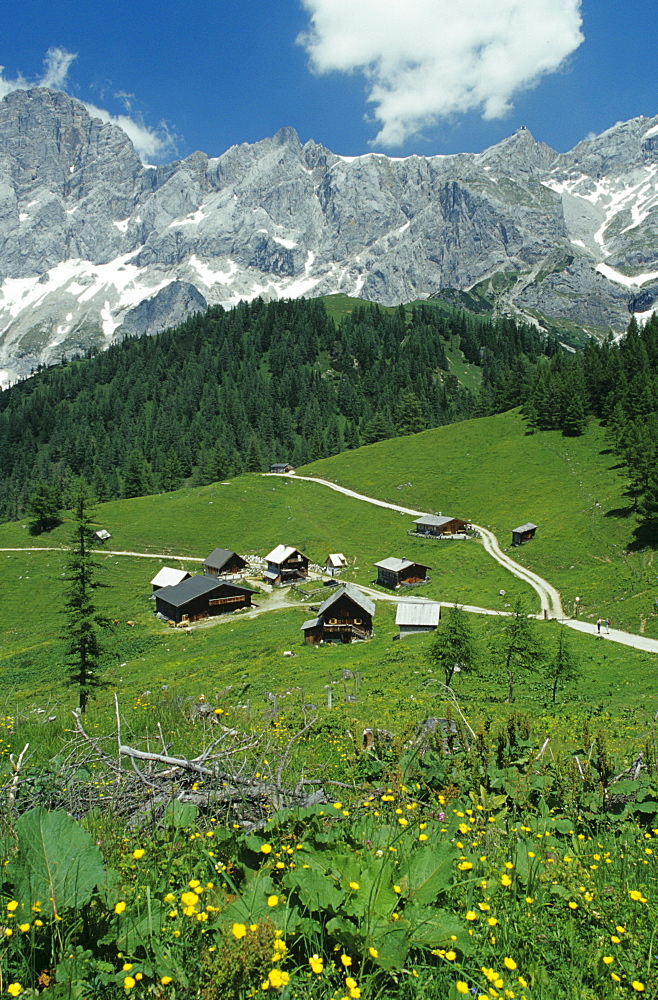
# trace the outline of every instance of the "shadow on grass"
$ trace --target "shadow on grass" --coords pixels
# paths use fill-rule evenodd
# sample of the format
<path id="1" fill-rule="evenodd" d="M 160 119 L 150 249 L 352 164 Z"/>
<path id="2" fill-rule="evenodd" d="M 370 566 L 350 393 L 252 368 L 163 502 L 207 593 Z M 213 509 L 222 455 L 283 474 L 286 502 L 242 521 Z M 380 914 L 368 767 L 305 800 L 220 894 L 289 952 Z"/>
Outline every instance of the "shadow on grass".
<path id="1" fill-rule="evenodd" d="M 605 512 L 604 516 L 608 518 L 616 517 L 617 518 L 629 518 L 634 512 L 634 506 L 630 506 L 610 509 L 609 511 Z"/>
<path id="2" fill-rule="evenodd" d="M 658 549 L 658 522 L 653 521 L 639 524 L 633 533 L 634 537 L 628 546 L 628 552 L 634 552 L 648 548 L 653 549 Z"/>

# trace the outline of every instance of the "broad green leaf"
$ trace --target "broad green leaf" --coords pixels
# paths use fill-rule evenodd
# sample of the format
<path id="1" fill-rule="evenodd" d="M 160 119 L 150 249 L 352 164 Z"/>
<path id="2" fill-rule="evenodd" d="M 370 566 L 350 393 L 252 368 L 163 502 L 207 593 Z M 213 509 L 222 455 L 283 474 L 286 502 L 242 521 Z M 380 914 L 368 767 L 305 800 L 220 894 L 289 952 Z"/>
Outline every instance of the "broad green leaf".
<path id="1" fill-rule="evenodd" d="M 182 829 L 194 825 L 198 816 L 198 808 L 191 803 L 184 803 L 174 799 L 168 803 L 163 815 L 163 824 L 169 828 L 178 829 Z"/>
<path id="2" fill-rule="evenodd" d="M 400 867 L 400 883 L 406 895 L 418 906 L 433 902 L 442 890 L 446 889 L 450 884 L 453 872 L 453 865 L 456 855 L 454 848 L 449 844 L 443 843 L 432 847 L 426 841 L 426 845 L 419 848 L 408 858 L 404 860 Z"/>
<path id="3" fill-rule="evenodd" d="M 367 942 L 368 947 L 373 946 L 378 950 L 378 957 L 375 961 L 378 965 L 387 970 L 403 968 L 406 960 L 409 948 L 409 938 L 411 930 L 410 924 L 404 918 L 394 922 L 390 921 L 378 920 L 372 925 L 370 936 Z"/>
<path id="4" fill-rule="evenodd" d="M 323 911 L 330 910 L 337 911 L 345 895 L 331 877 L 316 869 L 310 868 L 299 868 L 287 873 L 283 880 L 284 884 L 288 889 L 296 891 L 302 904 L 310 911 Z"/>
<path id="5" fill-rule="evenodd" d="M 458 918 L 451 912 L 431 907 L 409 906 L 405 910 L 405 917 L 410 925 L 409 938 L 412 945 L 433 948 L 447 948 L 455 945 L 464 955 L 472 952 L 472 945 L 470 936 Z"/>
<path id="6" fill-rule="evenodd" d="M 267 901 L 269 896 L 278 895 L 270 877 L 258 875 L 249 881 L 240 894 L 223 912 L 222 917 L 230 923 L 235 922 L 249 924 L 258 922 L 267 917 L 277 921 L 277 907 L 269 907 Z"/>
<path id="7" fill-rule="evenodd" d="M 140 946 L 144 948 L 148 954 L 161 932 L 161 928 L 166 919 L 164 908 L 159 899 L 147 897 L 131 904 L 118 919 L 118 931 L 116 935 L 116 946 L 119 951 L 134 955 Z"/>
<path id="8" fill-rule="evenodd" d="M 16 897 L 27 908 L 40 900 L 44 913 L 49 906 L 54 914 L 68 908 L 79 908 L 88 902 L 95 887 L 105 881 L 105 870 L 101 853 L 89 833 L 63 811 L 49 812 L 39 806 L 20 816 L 16 824 L 18 847 L 17 856 L 6 869 L 7 876 L 13 883 Z"/>

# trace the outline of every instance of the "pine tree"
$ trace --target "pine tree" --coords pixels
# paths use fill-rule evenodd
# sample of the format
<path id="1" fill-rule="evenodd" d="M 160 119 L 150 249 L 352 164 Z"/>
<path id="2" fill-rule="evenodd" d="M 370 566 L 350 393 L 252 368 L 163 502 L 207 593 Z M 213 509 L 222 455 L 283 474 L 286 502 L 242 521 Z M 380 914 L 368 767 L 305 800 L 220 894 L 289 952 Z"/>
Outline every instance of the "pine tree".
<path id="1" fill-rule="evenodd" d="M 559 630 L 558 644 L 553 656 L 546 665 L 546 676 L 552 683 L 552 701 L 555 702 L 558 684 L 567 682 L 574 679 L 578 674 L 578 665 L 567 643 L 565 636 L 565 625 L 560 625 Z"/>
<path id="2" fill-rule="evenodd" d="M 461 672 L 469 672 L 473 670 L 476 662 L 476 651 L 466 614 L 461 607 L 457 606 L 448 610 L 447 619 L 438 626 L 428 652 L 428 657 L 432 665 L 445 672 L 445 686 L 450 686 L 454 674 L 457 669 Z"/>
<path id="3" fill-rule="evenodd" d="M 100 630 L 108 625 L 108 620 L 98 613 L 92 598 L 93 592 L 100 585 L 95 578 L 97 565 L 93 558 L 93 548 L 96 542 L 95 528 L 92 522 L 92 498 L 89 486 L 81 480 L 75 487 L 71 501 L 74 525 L 70 538 L 70 549 L 65 568 L 67 587 L 64 611 L 67 625 L 64 637 L 67 644 L 67 660 L 69 667 L 69 684 L 78 688 L 80 712 L 85 712 L 89 698 L 94 691 L 104 686 L 98 673 L 101 654 Z"/>
<path id="4" fill-rule="evenodd" d="M 39 482 L 33 485 L 27 501 L 27 509 L 32 519 L 30 523 L 30 534 L 37 534 L 51 530 L 60 523 L 60 515 L 62 504 L 61 497 L 58 489 L 54 484 Z"/>
<path id="5" fill-rule="evenodd" d="M 530 622 L 521 600 L 517 600 L 512 613 L 506 620 L 502 633 L 498 640 L 494 653 L 507 675 L 508 685 L 508 695 L 506 701 L 511 703 L 514 699 L 514 682 L 518 670 L 536 670 L 541 650 L 541 646 Z"/>

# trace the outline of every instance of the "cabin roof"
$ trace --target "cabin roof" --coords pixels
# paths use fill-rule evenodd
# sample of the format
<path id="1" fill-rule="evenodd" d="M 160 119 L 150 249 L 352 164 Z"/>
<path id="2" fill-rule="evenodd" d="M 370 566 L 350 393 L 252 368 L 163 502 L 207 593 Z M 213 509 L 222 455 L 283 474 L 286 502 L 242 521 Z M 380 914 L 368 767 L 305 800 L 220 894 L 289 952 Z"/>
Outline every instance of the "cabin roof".
<path id="1" fill-rule="evenodd" d="M 429 569 L 432 567 L 406 559 L 393 557 L 389 557 L 374 564 L 376 567 L 395 572 L 399 572 L 414 565 L 422 566 L 425 569 Z"/>
<path id="2" fill-rule="evenodd" d="M 304 558 L 306 558 L 299 550 L 293 547 L 282 544 L 278 544 L 265 558 L 267 561 L 277 564 L 277 565 L 282 563 L 291 556 L 296 553 L 297 553 Z"/>
<path id="3" fill-rule="evenodd" d="M 512 529 L 514 533 L 521 533 L 526 532 L 530 530 L 536 530 L 538 526 L 529 522 L 516 528 Z"/>
<path id="4" fill-rule="evenodd" d="M 156 575 L 151 581 L 151 585 L 163 588 L 177 585 L 190 575 L 188 571 L 169 567 L 162 567 Z"/>
<path id="5" fill-rule="evenodd" d="M 163 588 L 156 594 L 156 598 L 164 601 L 174 607 L 180 607 L 196 598 L 221 589 L 228 590 L 234 593 L 253 594 L 253 590 L 223 581 L 219 581 L 210 577 L 199 575 L 195 575 L 176 585 Z"/>
<path id="6" fill-rule="evenodd" d="M 204 561 L 204 566 L 208 566 L 214 569 L 220 570 L 229 562 L 231 558 L 237 555 L 235 552 L 221 548 L 215 548 Z"/>
<path id="7" fill-rule="evenodd" d="M 425 601 L 419 602 L 400 602 L 397 607 L 396 618 L 396 625 L 401 626 L 415 625 L 422 626 L 437 626 L 440 618 L 440 604 L 436 602 Z"/>
<path id="8" fill-rule="evenodd" d="M 348 597 L 367 614 L 371 617 L 375 614 L 375 603 L 363 595 L 361 591 L 354 585 L 350 583 L 346 583 L 339 588 L 328 598 L 322 603 L 317 614 L 320 616 L 337 602 L 344 595 Z"/>
<path id="9" fill-rule="evenodd" d="M 316 617 L 316 618 L 311 619 L 304 622 L 299 630 L 305 630 L 317 627 L 321 622 L 320 618 Z"/>
<path id="10" fill-rule="evenodd" d="M 459 518 L 435 515 L 424 515 L 416 520 L 412 523 L 431 526 L 435 526 L 439 527 L 456 520 L 463 521 L 463 519 Z"/>
<path id="11" fill-rule="evenodd" d="M 343 567 L 347 565 L 347 561 L 345 556 L 341 553 L 333 553 L 328 555 L 326 562 L 326 564 L 335 567 Z"/>

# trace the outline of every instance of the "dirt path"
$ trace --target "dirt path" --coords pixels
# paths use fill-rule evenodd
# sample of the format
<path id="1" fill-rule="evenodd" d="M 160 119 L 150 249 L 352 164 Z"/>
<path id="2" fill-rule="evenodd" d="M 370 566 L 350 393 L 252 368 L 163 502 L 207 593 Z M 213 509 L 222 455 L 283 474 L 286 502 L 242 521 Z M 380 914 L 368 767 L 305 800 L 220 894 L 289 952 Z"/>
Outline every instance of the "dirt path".
<path id="1" fill-rule="evenodd" d="M 203 563 L 205 559 L 198 557 L 193 557 L 170 554 L 161 554 L 143 553 L 131 551 L 122 551 L 110 550 L 99 547 L 95 549 L 96 554 L 103 555 L 127 556 L 141 558 L 164 560 L 168 560 L 191 561 L 199 563 Z M 34 547 L 20 547 L 10 548 L 6 547 L 0 548 L 0 552 L 25 552 L 58 551 L 69 551 L 68 547 L 63 546 L 55 547 Z"/>

